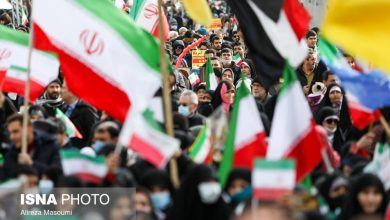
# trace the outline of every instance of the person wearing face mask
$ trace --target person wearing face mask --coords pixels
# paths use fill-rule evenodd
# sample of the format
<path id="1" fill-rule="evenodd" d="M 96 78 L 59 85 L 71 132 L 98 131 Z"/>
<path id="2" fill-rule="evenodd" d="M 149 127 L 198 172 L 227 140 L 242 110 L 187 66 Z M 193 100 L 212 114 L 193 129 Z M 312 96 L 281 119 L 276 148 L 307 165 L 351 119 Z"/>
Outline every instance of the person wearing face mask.
<path id="1" fill-rule="evenodd" d="M 229 206 L 232 208 L 230 209 L 233 213 L 233 215 L 238 216 L 242 214 L 246 201 L 250 200 L 252 194 L 251 181 L 251 171 L 245 168 L 234 168 L 230 173 L 228 177 L 224 191 L 227 194 L 228 198 L 227 200 L 230 201 Z"/>
<path id="2" fill-rule="evenodd" d="M 112 145 L 116 145 L 118 139 L 120 127 L 116 122 L 112 121 L 104 121 L 97 125 L 97 126 L 95 130 L 94 131 L 92 141 L 92 146 L 95 151 L 95 152 L 99 153 L 103 146 L 110 144 Z"/>
<path id="3" fill-rule="evenodd" d="M 333 83 L 328 85 L 326 92 L 323 99 L 322 100 L 318 106 L 319 110 L 326 106 L 331 107 L 336 113 L 340 120 L 339 123 L 339 128 L 345 137 L 349 137 L 348 136 L 351 130 L 352 124 L 349 112 L 349 110 L 346 97 L 345 98 L 345 93 L 341 86 L 337 84 Z"/>
<path id="4" fill-rule="evenodd" d="M 194 92 L 190 90 L 185 90 L 181 95 L 179 99 L 179 105 L 178 110 L 179 114 L 183 115 L 183 116 L 187 117 L 189 123 L 189 127 L 195 126 L 198 125 L 203 125 L 205 121 L 205 117 L 203 115 L 199 114 L 197 110 L 198 108 L 198 97 L 195 92 Z"/>
<path id="5" fill-rule="evenodd" d="M 165 216 L 172 204 L 172 200 L 171 198 L 173 194 L 173 186 L 171 183 L 168 173 L 162 170 L 154 169 L 147 170 L 142 177 L 139 184 L 145 187 L 151 192 L 150 195 L 153 207 L 156 211 Z"/>
<path id="6" fill-rule="evenodd" d="M 339 118 L 333 108 L 326 106 L 324 107 L 323 107 L 317 112 L 316 116 L 316 120 L 317 124 L 321 125 L 326 130 L 327 136 L 329 142 L 336 151 L 340 153 L 341 152 L 341 148 L 344 144 L 345 142 L 345 138 L 339 128 Z"/>
<path id="7" fill-rule="evenodd" d="M 183 180 L 181 185 L 175 197 L 172 208 L 167 217 L 167 220 L 175 220 L 179 219 L 192 220 L 224 220 L 229 218 L 229 212 L 227 204 L 224 201 L 221 196 L 222 190 L 220 185 L 217 181 L 215 171 L 209 166 L 203 164 L 199 164 L 191 167 Z"/>
<path id="8" fill-rule="evenodd" d="M 324 210 L 326 217 L 331 220 L 336 219 L 340 215 L 341 209 L 345 203 L 348 196 L 349 183 L 346 177 L 336 171 L 335 173 L 330 175 L 326 176 L 324 182 L 319 185 L 319 191 L 321 198 L 320 197 L 321 204 L 323 200 L 323 204 L 321 209 Z"/>
<path id="9" fill-rule="evenodd" d="M 376 175 L 368 173 L 364 173 L 356 177 L 353 182 L 351 188 L 349 195 L 340 215 L 338 219 L 341 220 L 352 219 L 352 218 L 362 214 L 375 214 L 384 217 L 386 211 L 386 207 L 389 201 L 388 200 L 383 183 Z"/>

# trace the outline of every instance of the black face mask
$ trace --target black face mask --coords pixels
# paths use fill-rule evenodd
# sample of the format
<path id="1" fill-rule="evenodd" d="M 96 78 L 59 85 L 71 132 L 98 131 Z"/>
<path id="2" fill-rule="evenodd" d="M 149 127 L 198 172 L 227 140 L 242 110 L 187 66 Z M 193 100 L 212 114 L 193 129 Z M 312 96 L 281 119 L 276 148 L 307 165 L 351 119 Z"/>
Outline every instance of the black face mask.
<path id="1" fill-rule="evenodd" d="M 329 204 L 328 204 L 330 209 L 333 211 L 338 208 L 344 207 L 343 206 L 347 198 L 347 195 L 342 195 L 335 198 L 331 199 L 329 199 Z"/>

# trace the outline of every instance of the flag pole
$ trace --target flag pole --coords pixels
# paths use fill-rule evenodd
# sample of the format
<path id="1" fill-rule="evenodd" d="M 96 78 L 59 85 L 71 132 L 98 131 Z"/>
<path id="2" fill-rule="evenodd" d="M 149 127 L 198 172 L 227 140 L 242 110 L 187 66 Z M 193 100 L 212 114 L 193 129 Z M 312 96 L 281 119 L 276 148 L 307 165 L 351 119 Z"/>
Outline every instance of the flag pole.
<path id="1" fill-rule="evenodd" d="M 160 43 L 159 47 L 160 51 L 160 69 L 162 74 L 163 82 L 163 97 L 165 125 L 167 134 L 172 137 L 174 136 L 174 132 L 172 118 L 172 111 L 170 95 L 169 86 L 170 88 L 169 78 L 169 74 L 167 70 L 167 63 L 165 49 L 164 45 L 165 45 L 164 33 L 163 22 L 163 0 L 158 0 L 158 28 Z M 176 189 L 179 187 L 179 183 L 178 172 L 177 162 L 175 158 L 172 158 L 169 163 L 170 175 L 172 183 Z"/>
<path id="2" fill-rule="evenodd" d="M 24 100 L 23 109 L 23 113 L 22 134 L 22 147 L 21 151 L 24 155 L 25 154 L 27 153 L 27 149 L 28 125 L 28 121 L 29 117 L 28 110 L 30 91 L 31 77 L 30 79 L 31 71 L 31 62 L 33 49 L 34 35 L 33 16 L 31 16 L 31 22 L 30 26 L 31 26 L 29 38 L 28 62 L 27 65 L 27 79 L 25 85 Z"/>

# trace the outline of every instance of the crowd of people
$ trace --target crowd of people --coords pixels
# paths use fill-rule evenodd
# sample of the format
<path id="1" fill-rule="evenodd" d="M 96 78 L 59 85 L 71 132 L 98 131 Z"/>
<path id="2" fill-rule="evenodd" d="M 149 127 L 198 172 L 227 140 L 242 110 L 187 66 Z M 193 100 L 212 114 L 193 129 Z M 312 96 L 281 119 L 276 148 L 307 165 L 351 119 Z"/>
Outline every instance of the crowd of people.
<path id="1" fill-rule="evenodd" d="M 251 59 L 250 49 L 245 46 L 244 34 L 234 16 L 224 1 L 209 1 L 214 17 L 221 18 L 221 28 L 216 30 L 196 24 L 188 17 L 182 7 L 173 1 L 167 1 L 164 6 L 169 24 L 169 39 L 165 45 L 174 71 L 169 79 L 175 137 L 181 141 L 180 150 L 174 157 L 177 162 L 180 185 L 177 189 L 171 181 L 169 165 L 164 169 L 158 169 L 131 150 L 124 147 L 120 154 L 114 153 L 122 125 L 115 119 L 85 102 L 70 92 L 60 70 L 58 79 L 49 84 L 40 98 L 27 109 L 23 109 L 23 98 L 12 93 L 0 93 L 0 182 L 16 178 L 23 178 L 28 188 L 53 187 L 135 187 L 135 210 L 125 205 L 116 207 L 116 214 L 109 215 L 109 219 L 130 219 L 131 213 L 137 213 L 139 219 L 169 220 L 232 219 L 250 219 L 254 213 L 257 219 L 291 220 L 296 219 L 384 219 L 388 208 L 390 191 L 378 175 L 363 172 L 364 168 L 371 162 L 377 144 L 389 142 L 381 123 L 374 123 L 362 131 L 352 125 L 346 94 L 337 77 L 320 59 L 321 52 L 316 45 L 321 31 L 317 28 L 310 29 L 305 36 L 308 54 L 296 72 L 317 124 L 325 129 L 327 138 L 331 146 L 331 172 L 321 163 L 305 180 L 312 184 L 297 184 L 293 193 L 288 194 L 276 201 L 260 201 L 258 206 L 253 206 L 251 182 L 251 171 L 245 168 L 235 168 L 231 171 L 225 188 L 220 186 L 216 172 L 219 166 L 223 149 L 216 148 L 210 164 L 197 164 L 189 158 L 189 149 L 197 137 L 200 127 L 204 126 L 208 117 L 221 106 L 228 116 L 232 109 L 237 86 L 247 86 L 255 99 L 267 134 L 269 134 L 278 93 L 283 83 L 283 77 L 274 85 L 265 84 L 261 78 L 261 69 L 256 69 Z M 101 185 L 84 182 L 76 177 L 63 174 L 59 152 L 63 149 L 76 149 L 94 156 L 103 155 L 109 172 Z M 206 89 L 205 63 L 202 67 L 192 67 L 192 58 L 190 52 L 177 64 L 178 58 L 186 47 L 205 35 L 207 39 L 191 50 L 205 50 L 205 57 L 210 59 L 218 84 L 215 90 Z M 81 134 L 82 138 L 68 136 L 65 123 L 54 116 L 57 109 L 61 109 Z M 21 153 L 23 110 L 28 111 L 27 153 Z M 0 24 L 12 27 L 12 16 L 7 11 L 0 13 Z M 356 68 L 353 56 L 344 54 L 352 68 Z M 190 80 L 190 74 L 196 74 L 201 82 L 194 83 Z M 382 109 L 382 113 L 389 122 L 390 109 Z M 232 58 L 239 56 L 241 61 L 236 63 Z M 28 32 L 27 27 L 13 27 Z M 239 78 L 242 73 L 246 76 L 244 82 Z"/>

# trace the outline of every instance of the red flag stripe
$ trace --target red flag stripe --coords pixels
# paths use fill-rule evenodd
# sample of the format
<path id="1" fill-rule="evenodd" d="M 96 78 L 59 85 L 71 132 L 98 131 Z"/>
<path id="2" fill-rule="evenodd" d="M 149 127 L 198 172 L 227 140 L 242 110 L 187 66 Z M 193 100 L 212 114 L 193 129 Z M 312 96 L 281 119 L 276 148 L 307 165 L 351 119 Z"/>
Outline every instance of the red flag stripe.
<path id="1" fill-rule="evenodd" d="M 63 70 L 65 79 L 70 90 L 77 96 L 82 97 L 85 101 L 98 108 L 106 112 L 110 115 L 122 122 L 124 122 L 129 109 L 131 106 L 131 101 L 126 93 L 108 82 L 91 69 L 78 60 L 66 53 L 65 51 L 61 50 L 51 43 L 48 37 L 38 25 L 34 24 L 35 39 L 40 39 L 39 41 L 35 41 L 35 47 L 42 50 L 55 50 L 59 55 L 62 70 Z"/>
<path id="2" fill-rule="evenodd" d="M 306 34 L 308 30 L 311 17 L 304 7 L 297 1 L 299 0 L 286 0 L 283 6 L 283 10 L 287 17 L 290 24 L 290 25 L 294 31 L 298 39 L 302 39 Z"/>

